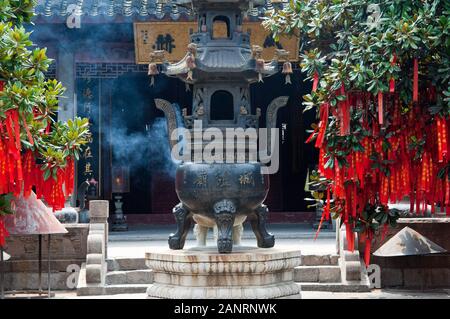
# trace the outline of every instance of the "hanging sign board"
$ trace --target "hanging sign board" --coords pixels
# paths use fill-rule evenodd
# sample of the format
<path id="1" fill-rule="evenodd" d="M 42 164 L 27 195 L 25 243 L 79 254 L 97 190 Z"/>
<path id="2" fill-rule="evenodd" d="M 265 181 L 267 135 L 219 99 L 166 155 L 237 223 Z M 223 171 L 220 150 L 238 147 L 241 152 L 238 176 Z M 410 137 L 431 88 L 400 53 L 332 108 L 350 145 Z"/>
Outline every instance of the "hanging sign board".
<path id="1" fill-rule="evenodd" d="M 198 27 L 196 22 L 136 22 L 134 26 L 135 54 L 137 64 L 145 64 L 149 63 L 150 53 L 155 50 L 166 50 L 165 57 L 171 62 L 176 62 L 182 59 L 186 53 L 187 46 L 190 42 L 190 34 L 196 32 Z M 262 57 L 268 62 L 274 57 L 275 49 L 283 49 L 289 52 L 289 59 L 295 62 L 298 58 L 299 39 L 297 37 L 287 38 L 280 38 L 280 42 L 276 43 L 268 31 L 264 29 L 260 22 L 245 22 L 243 25 L 243 32 L 249 32 L 251 45 L 260 45 L 263 49 Z M 219 37 L 224 31 L 219 24 L 218 29 L 213 31 L 216 37 Z"/>

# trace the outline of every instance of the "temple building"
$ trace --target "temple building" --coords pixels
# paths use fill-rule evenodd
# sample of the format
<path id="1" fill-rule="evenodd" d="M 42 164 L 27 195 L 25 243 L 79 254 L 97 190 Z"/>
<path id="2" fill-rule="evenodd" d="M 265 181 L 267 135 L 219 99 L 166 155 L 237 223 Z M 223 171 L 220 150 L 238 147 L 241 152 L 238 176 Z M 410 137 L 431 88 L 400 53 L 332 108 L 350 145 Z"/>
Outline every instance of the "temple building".
<path id="1" fill-rule="evenodd" d="M 77 166 L 77 187 L 87 180 L 96 186 L 96 198 L 109 200 L 113 213 L 115 195 L 119 194 L 123 203 L 123 211 L 129 224 L 156 224 L 173 223 L 172 207 L 178 202 L 174 185 L 175 166 L 171 160 L 164 115 L 155 105 L 154 98 L 163 98 L 192 114 L 192 87 L 175 78 L 169 78 L 158 74 L 149 78 L 148 65 L 151 51 L 164 50 L 170 62 L 181 60 L 197 22 L 189 5 L 178 6 L 168 0 L 39 0 L 31 38 L 39 47 L 48 47 L 47 55 L 55 60 L 46 75 L 58 79 L 66 87 L 65 98 L 61 100 L 57 118 L 64 120 L 78 116 L 90 118 L 93 139 Z M 261 25 L 261 17 L 274 6 L 287 5 L 288 1 L 255 1 L 250 2 L 250 7 L 243 22 L 243 31 L 250 33 L 253 44 L 263 48 L 263 58 L 269 61 L 276 49 L 288 50 L 293 73 L 288 81 L 282 71 L 283 63 L 279 63 L 279 73 L 250 86 L 252 113 L 261 108 L 260 127 L 264 127 L 265 112 L 270 102 L 277 96 L 289 96 L 288 105 L 278 112 L 277 126 L 280 130 L 280 167 L 278 173 L 270 176 L 270 191 L 265 202 L 270 208 L 269 222 L 314 222 L 316 212 L 306 207 L 304 188 L 308 170 L 313 169 L 317 159 L 316 150 L 309 144 L 305 144 L 305 132 L 314 121 L 314 112 L 303 113 L 302 96 L 311 90 L 310 84 L 300 72 L 297 60 L 300 47 L 297 39 L 281 39 L 277 43 Z M 214 37 L 229 37 L 229 22 L 217 16 L 214 20 Z M 222 108 L 210 117 L 224 118 L 228 116 Z M 224 97 L 218 97 L 218 103 L 225 103 Z"/>

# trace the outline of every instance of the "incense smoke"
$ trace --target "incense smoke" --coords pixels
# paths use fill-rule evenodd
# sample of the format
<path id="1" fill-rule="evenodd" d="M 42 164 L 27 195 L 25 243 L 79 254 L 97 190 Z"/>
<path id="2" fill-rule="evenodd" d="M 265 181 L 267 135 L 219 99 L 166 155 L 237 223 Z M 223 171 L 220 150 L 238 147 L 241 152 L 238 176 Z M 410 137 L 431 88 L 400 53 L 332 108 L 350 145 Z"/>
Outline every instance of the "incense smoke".
<path id="1" fill-rule="evenodd" d="M 128 166 L 131 171 L 148 170 L 153 173 L 162 173 L 173 178 L 175 177 L 176 162 L 171 156 L 171 151 L 168 139 L 168 133 L 166 119 L 161 117 L 155 118 L 153 122 L 143 129 L 143 131 L 137 131 L 131 132 L 127 129 L 126 124 L 120 117 L 116 116 L 110 129 L 110 133 L 109 142 L 112 148 L 113 158 L 113 165 L 124 166 Z M 178 106 L 174 106 L 177 111 L 177 119 L 180 120 L 181 116 Z"/>

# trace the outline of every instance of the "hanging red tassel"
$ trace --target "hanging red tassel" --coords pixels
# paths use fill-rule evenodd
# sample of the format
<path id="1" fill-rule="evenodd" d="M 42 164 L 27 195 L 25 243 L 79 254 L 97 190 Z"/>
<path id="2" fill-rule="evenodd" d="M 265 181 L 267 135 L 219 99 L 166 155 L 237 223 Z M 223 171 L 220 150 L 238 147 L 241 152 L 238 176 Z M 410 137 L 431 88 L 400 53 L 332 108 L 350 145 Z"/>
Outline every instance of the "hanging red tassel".
<path id="1" fill-rule="evenodd" d="M 394 93 L 395 91 L 395 80 L 392 76 L 389 82 L 389 89 L 390 93 Z M 397 57 L 394 53 L 392 59 L 391 64 L 392 66 L 395 65 Z"/>
<path id="2" fill-rule="evenodd" d="M 447 130 L 448 130 L 447 126 L 447 122 L 445 118 L 443 117 L 438 117 L 437 122 L 438 120 L 438 132 L 440 127 L 440 133 L 438 133 L 438 144 L 439 142 L 439 138 L 440 136 L 440 140 L 441 148 L 438 155 L 439 157 L 439 162 L 443 162 L 445 158 L 446 159 L 448 160 L 448 135 Z"/>
<path id="3" fill-rule="evenodd" d="M 326 129 L 328 125 L 329 109 L 329 103 L 325 103 L 321 105 L 320 110 L 320 115 L 319 130 L 316 141 L 315 146 L 316 148 L 320 148 L 322 145 L 325 137 Z"/>
<path id="4" fill-rule="evenodd" d="M 319 76 L 317 72 L 314 72 L 313 79 L 312 93 L 313 92 L 315 92 L 317 90 L 319 81 Z"/>
<path id="5" fill-rule="evenodd" d="M 74 161 L 72 157 L 68 157 L 67 160 L 67 165 L 64 171 L 65 177 L 64 184 L 65 182 L 65 193 L 66 197 L 71 195 L 73 191 L 74 181 Z"/>
<path id="6" fill-rule="evenodd" d="M 330 186 L 328 186 L 327 189 L 327 194 L 325 210 L 325 217 L 327 221 L 330 220 L 330 204 L 331 206 L 330 201 Z"/>
<path id="7" fill-rule="evenodd" d="M 366 267 L 370 264 L 371 244 L 371 243 L 373 239 L 373 233 L 372 231 L 368 229 L 365 243 L 364 258 L 364 260 Z"/>
<path id="8" fill-rule="evenodd" d="M 320 126 L 316 126 L 311 134 L 307 139 L 305 142 L 306 144 L 311 142 L 318 130 L 318 127 Z"/>
<path id="9" fill-rule="evenodd" d="M 351 224 L 350 226 L 348 222 L 346 224 L 346 230 L 347 246 L 347 250 L 351 251 L 352 253 L 354 250 L 354 234 L 351 228 Z"/>
<path id="10" fill-rule="evenodd" d="M 443 134 L 442 127 L 442 122 L 440 117 L 437 117 L 435 121 L 436 122 L 437 130 L 436 128 L 437 138 L 437 143 L 438 161 L 440 163 L 442 163 L 444 159 L 443 156 L 443 141 L 442 132 Z"/>
<path id="11" fill-rule="evenodd" d="M 383 205 L 387 205 L 388 204 L 389 196 L 389 178 L 382 174 L 381 179 L 380 199 L 380 203 Z"/>
<path id="12" fill-rule="evenodd" d="M 53 177 L 51 177 L 47 180 L 49 183 L 48 187 L 49 186 L 48 190 L 49 192 L 47 196 L 46 197 L 44 193 L 44 197 L 48 202 L 51 207 L 52 207 L 53 211 L 56 211 L 61 209 L 64 208 L 65 199 L 64 196 L 63 190 L 64 174 L 62 170 L 58 169 L 56 177 L 56 181 Z M 47 199 L 50 198 L 49 200 Z"/>
<path id="13" fill-rule="evenodd" d="M 0 194 L 4 194 L 9 192 L 9 186 L 7 174 L 7 166 L 6 155 L 6 150 L 2 141 L 0 137 Z"/>
<path id="14" fill-rule="evenodd" d="M 418 60 L 416 57 L 414 60 L 413 79 L 413 102 L 418 102 Z"/>
<path id="15" fill-rule="evenodd" d="M 31 193 L 32 187 L 32 186 L 36 184 L 35 179 L 36 181 L 35 170 L 35 165 L 34 158 L 33 154 L 31 150 L 27 150 L 27 151 L 24 156 L 23 163 L 24 185 L 23 190 L 23 194 L 26 199 Z"/>
<path id="16" fill-rule="evenodd" d="M 391 78 L 389 82 L 389 89 L 390 93 L 394 93 L 395 91 L 395 79 L 393 78 Z"/>
<path id="17" fill-rule="evenodd" d="M 334 177 L 335 181 L 334 185 L 334 189 L 333 191 L 336 196 L 340 198 L 344 198 L 345 196 L 345 190 L 342 173 L 342 169 L 339 166 L 338 161 L 339 160 L 335 159 L 334 168 Z"/>
<path id="18" fill-rule="evenodd" d="M 324 213 L 325 212 L 323 212 L 320 220 L 318 228 L 315 234 L 314 240 L 316 240 L 318 236 L 323 223 L 324 217 L 325 216 Z"/>
<path id="19" fill-rule="evenodd" d="M 380 90 L 380 92 L 378 92 L 378 121 L 380 125 L 383 125 L 384 121 L 384 117 L 383 100 L 383 94 Z"/>

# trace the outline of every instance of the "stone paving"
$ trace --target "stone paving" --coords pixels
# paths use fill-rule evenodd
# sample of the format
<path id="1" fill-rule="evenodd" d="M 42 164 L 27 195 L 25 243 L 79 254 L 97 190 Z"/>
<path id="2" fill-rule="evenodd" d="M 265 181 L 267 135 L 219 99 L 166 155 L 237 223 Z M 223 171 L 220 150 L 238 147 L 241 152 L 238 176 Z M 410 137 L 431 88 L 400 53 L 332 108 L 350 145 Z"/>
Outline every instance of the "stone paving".
<path id="1" fill-rule="evenodd" d="M 302 298 L 305 299 L 450 299 L 450 289 L 422 291 L 412 290 L 388 289 L 375 289 L 370 292 L 364 293 L 349 293 L 341 292 L 337 293 L 333 292 L 317 291 L 306 291 L 302 292 Z M 54 298 L 59 299 L 145 299 L 147 298 L 146 294 L 128 294 L 110 295 L 78 297 L 74 291 L 57 291 Z"/>
<path id="2" fill-rule="evenodd" d="M 422 291 L 412 290 L 390 289 L 375 289 L 370 292 L 362 293 L 356 293 L 316 291 L 306 291 L 302 292 L 302 298 L 305 299 L 450 299 L 450 289 Z M 147 299 L 147 295 L 145 293 L 139 294 L 126 294 L 110 295 L 88 296 L 77 296 L 75 291 L 56 291 L 55 294 L 54 299 Z M 20 295 L 19 298 L 36 298 L 35 296 L 27 295 Z M 13 298 L 9 295 L 6 295 L 6 299 Z M 40 299 L 45 298 L 45 296 L 41 296 Z"/>
<path id="3" fill-rule="evenodd" d="M 110 232 L 109 236 L 108 251 L 108 257 L 143 257 L 148 250 L 161 249 L 168 249 L 167 239 L 170 233 L 175 231 L 175 226 L 142 226 L 140 227 L 133 227 L 127 232 Z M 332 254 L 336 253 L 335 232 L 331 230 L 322 229 L 315 241 L 315 231 L 309 224 L 271 224 L 268 228 L 275 236 L 277 245 L 293 247 L 297 247 L 305 254 Z M 246 225 L 242 238 L 242 245 L 249 246 L 256 246 L 256 239 L 250 228 Z M 185 248 L 193 247 L 196 243 L 193 233 L 191 231 L 187 238 Z M 211 230 L 208 234 L 207 245 L 214 245 L 213 235 Z"/>
<path id="4" fill-rule="evenodd" d="M 131 227 L 128 232 L 110 232 L 109 238 L 108 257 L 143 257 L 146 251 L 151 250 L 167 249 L 167 238 L 169 233 L 175 231 L 175 226 L 143 226 L 139 227 Z M 276 237 L 276 245 L 291 247 L 297 247 L 305 254 L 336 254 L 335 231 L 322 230 L 314 241 L 315 232 L 310 225 L 300 224 L 271 224 L 270 229 Z M 302 299 L 450 299 L 450 289 L 432 290 L 425 291 L 392 289 L 375 289 L 370 292 L 349 293 L 345 292 L 307 291 L 302 292 Z M 147 294 L 125 294 L 79 297 L 73 289 L 72 291 L 55 291 L 55 299 L 145 299 Z M 242 246 L 256 246 L 256 242 L 252 231 L 246 227 L 243 234 Z M 185 248 L 193 247 L 195 244 L 194 235 L 190 232 Z M 208 245 L 215 245 L 210 231 L 208 238 Z M 26 298 L 26 295 L 21 295 L 20 298 Z"/>

